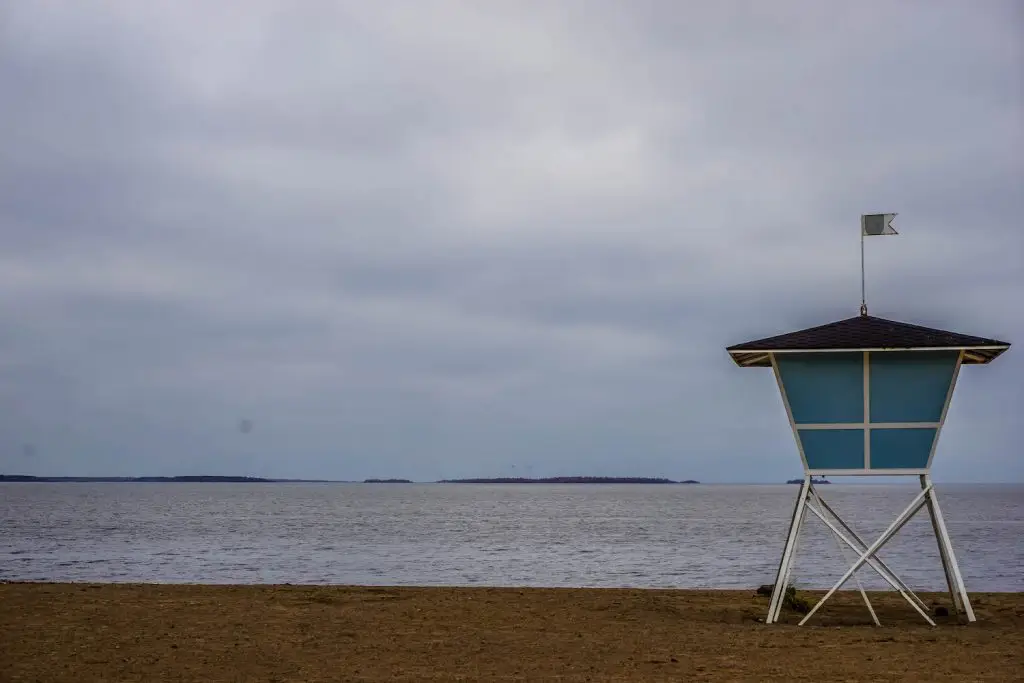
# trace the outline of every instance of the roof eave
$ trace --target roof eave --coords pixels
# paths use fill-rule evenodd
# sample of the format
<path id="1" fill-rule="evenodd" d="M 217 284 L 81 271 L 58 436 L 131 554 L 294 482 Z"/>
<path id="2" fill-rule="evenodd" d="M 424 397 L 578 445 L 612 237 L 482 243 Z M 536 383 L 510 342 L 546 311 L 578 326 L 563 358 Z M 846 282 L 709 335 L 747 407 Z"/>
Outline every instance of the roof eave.
<path id="1" fill-rule="evenodd" d="M 989 363 L 1008 349 L 1010 344 L 1001 345 L 990 345 L 943 347 L 868 347 L 817 349 L 747 349 L 737 348 L 727 349 L 730 356 L 739 367 L 770 367 L 772 354 L 803 353 L 881 352 L 964 351 L 963 364 L 985 364 Z"/>

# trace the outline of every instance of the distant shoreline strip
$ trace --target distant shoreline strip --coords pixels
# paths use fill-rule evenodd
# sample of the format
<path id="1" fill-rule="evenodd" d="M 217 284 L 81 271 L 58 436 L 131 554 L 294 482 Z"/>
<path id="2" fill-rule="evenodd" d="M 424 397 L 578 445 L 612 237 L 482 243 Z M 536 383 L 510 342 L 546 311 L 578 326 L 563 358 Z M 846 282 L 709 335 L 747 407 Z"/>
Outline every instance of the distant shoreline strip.
<path id="1" fill-rule="evenodd" d="M 166 477 L 54 477 L 27 475 L 0 475 L 0 482 L 32 482 L 55 483 L 71 482 L 94 483 L 276 483 L 330 483 L 405 484 L 417 483 L 407 479 L 367 479 L 360 482 L 329 480 L 291 479 L 273 479 L 256 477 L 199 475 Z M 573 476 L 571 477 L 521 478 L 504 477 L 492 478 L 445 479 L 431 483 L 500 484 L 699 484 L 696 480 L 677 481 L 664 478 L 630 477 L 599 477 Z"/>

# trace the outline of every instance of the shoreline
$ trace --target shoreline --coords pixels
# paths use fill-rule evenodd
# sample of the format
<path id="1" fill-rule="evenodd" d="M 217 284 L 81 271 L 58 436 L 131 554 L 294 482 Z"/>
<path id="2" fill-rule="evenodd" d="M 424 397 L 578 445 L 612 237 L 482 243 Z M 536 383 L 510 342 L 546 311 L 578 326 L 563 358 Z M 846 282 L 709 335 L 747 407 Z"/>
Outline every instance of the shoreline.
<path id="1" fill-rule="evenodd" d="M 601 586 L 492 584 L 485 583 L 463 584 L 310 583 L 298 582 L 230 582 L 216 583 L 205 581 L 82 580 L 0 579 L 0 589 L 5 586 L 120 588 L 199 588 L 244 590 L 249 589 L 322 589 L 359 591 L 363 590 L 432 591 L 436 590 L 467 591 L 481 590 L 500 591 L 592 591 L 667 592 L 681 594 L 719 594 L 732 596 L 749 594 L 755 597 L 758 586 L 739 588 L 640 586 L 615 585 Z M 1020 596 L 1024 610 L 1024 590 L 968 590 L 968 595 L 995 596 Z M 914 589 L 916 594 L 942 604 L 949 602 L 949 594 L 940 590 Z M 893 589 L 866 589 L 867 593 L 872 600 L 876 597 L 899 596 Z M 817 598 L 825 595 L 827 588 L 796 589 L 802 595 Z M 855 589 L 844 587 L 837 594 L 858 594 Z"/>
<path id="2" fill-rule="evenodd" d="M 205 681 L 470 680 L 658 681 L 663 680 L 738 681 L 748 680 L 1003 681 L 1015 678 L 1024 664 L 1024 593 L 970 593 L 979 622 L 960 626 L 953 617 L 938 617 L 932 629 L 895 592 L 869 593 L 883 627 L 874 627 L 857 591 L 840 591 L 806 627 L 795 626 L 801 615 L 786 611 L 781 625 L 763 625 L 768 599 L 749 590 L 702 590 L 611 588 L 421 587 L 258 584 L 184 584 L 0 582 L 0 669 L 13 681 L 201 680 Z M 949 605 L 948 594 L 919 593 L 929 606 Z M 825 591 L 799 591 L 813 603 Z"/>

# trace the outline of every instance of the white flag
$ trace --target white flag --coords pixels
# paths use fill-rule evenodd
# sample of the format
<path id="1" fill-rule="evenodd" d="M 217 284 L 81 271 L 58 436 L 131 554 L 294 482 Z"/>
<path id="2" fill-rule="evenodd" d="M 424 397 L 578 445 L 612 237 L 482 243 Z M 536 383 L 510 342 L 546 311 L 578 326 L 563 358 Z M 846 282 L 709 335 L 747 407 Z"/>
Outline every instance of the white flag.
<path id="1" fill-rule="evenodd" d="M 891 223 L 897 214 L 884 214 L 862 215 L 861 221 L 862 225 L 862 236 L 881 235 L 894 235 L 899 233 L 892 227 Z"/>

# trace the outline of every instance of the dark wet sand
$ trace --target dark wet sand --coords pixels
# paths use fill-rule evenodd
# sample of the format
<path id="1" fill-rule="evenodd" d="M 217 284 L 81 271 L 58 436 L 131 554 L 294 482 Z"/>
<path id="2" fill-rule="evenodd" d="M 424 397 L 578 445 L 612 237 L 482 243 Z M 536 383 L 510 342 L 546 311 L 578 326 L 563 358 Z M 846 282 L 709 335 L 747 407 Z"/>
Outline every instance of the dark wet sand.
<path id="1" fill-rule="evenodd" d="M 400 588 L 269 586 L 34 584 L 0 584 L 0 682 L 178 681 L 548 681 L 1000 681 L 1024 680 L 1024 594 L 972 594 L 979 621 L 966 627 L 949 616 L 932 629 L 895 594 L 873 594 L 883 628 L 873 627 L 856 593 L 840 593 L 806 627 L 795 627 L 798 615 L 786 612 L 784 625 L 761 624 L 768 600 L 749 591 L 703 591 L 584 589 Z M 925 601 L 948 604 L 947 596 L 925 594 Z"/>

